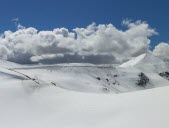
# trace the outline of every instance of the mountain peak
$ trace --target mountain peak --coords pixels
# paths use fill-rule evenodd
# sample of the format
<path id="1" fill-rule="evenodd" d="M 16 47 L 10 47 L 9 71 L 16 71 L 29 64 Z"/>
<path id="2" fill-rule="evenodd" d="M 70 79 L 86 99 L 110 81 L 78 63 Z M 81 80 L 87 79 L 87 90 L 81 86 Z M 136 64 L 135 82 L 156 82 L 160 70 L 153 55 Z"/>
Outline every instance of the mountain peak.
<path id="1" fill-rule="evenodd" d="M 153 54 L 149 52 L 147 53 L 142 54 L 137 57 L 133 58 L 130 60 L 120 65 L 119 67 L 128 67 L 137 65 L 146 64 L 154 64 L 163 62 L 164 61 L 160 58 L 153 55 Z"/>

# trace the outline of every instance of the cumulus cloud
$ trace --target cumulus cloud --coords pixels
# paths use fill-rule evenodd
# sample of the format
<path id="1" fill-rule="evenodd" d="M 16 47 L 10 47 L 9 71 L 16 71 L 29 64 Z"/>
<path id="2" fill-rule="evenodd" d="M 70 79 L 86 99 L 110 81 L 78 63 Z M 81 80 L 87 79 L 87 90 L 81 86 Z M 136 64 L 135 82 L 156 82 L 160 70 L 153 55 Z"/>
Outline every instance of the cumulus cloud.
<path id="1" fill-rule="evenodd" d="M 153 51 L 153 54 L 166 60 L 169 60 L 169 43 L 167 43 L 161 42 L 163 43 L 159 43 L 155 48 Z"/>
<path id="2" fill-rule="evenodd" d="M 39 31 L 35 28 L 30 27 L 26 28 L 20 25 L 17 31 L 14 32 L 10 31 L 5 31 L 0 37 L 0 58 L 20 63 L 36 63 L 40 62 L 49 63 L 72 62 L 76 62 L 109 63 L 118 63 L 122 62 L 131 57 L 139 55 L 148 51 L 149 50 L 150 42 L 149 37 L 158 34 L 154 29 L 150 28 L 146 22 L 139 21 L 133 22 L 126 20 L 122 22 L 128 29 L 124 31 L 118 29 L 111 24 L 103 24 L 97 25 L 93 23 L 89 25 L 85 28 L 76 28 L 71 31 L 65 28 L 57 28 L 51 31 Z"/>

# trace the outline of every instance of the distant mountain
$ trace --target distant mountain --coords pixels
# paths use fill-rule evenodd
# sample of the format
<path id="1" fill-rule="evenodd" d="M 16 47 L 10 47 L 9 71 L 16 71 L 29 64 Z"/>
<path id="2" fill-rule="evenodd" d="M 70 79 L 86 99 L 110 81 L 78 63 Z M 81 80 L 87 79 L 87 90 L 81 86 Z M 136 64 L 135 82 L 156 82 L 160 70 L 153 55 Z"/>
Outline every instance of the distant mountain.
<path id="1" fill-rule="evenodd" d="M 157 57 L 150 53 L 146 53 L 144 54 L 143 54 L 137 57 L 133 58 L 130 60 L 120 65 L 119 67 L 128 67 L 133 66 L 140 65 L 144 64 L 142 65 L 147 64 L 157 64 L 164 63 L 164 60 L 158 57 Z"/>
<path id="2" fill-rule="evenodd" d="M 115 67 L 112 65 L 98 65 L 81 63 L 81 64 L 74 63 L 68 64 L 44 65 L 25 66 L 6 61 L 0 60 L 0 76 L 4 74 L 9 77 L 20 79 L 23 85 L 29 85 L 30 81 L 35 86 L 42 86 L 46 85 L 55 86 L 69 90 L 84 92 L 105 93 L 119 93 L 140 90 L 148 89 L 156 87 L 160 87 L 169 85 L 169 64 L 162 59 L 154 56 L 150 53 L 146 53 L 130 60 L 119 66 Z"/>

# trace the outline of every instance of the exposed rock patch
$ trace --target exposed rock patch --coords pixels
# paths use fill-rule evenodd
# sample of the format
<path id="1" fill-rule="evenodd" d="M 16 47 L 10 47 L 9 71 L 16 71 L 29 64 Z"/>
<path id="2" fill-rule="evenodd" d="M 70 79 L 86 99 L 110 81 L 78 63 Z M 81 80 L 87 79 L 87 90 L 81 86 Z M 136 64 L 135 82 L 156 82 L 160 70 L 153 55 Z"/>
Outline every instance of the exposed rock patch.
<path id="1" fill-rule="evenodd" d="M 168 80 L 169 80 L 169 72 L 163 72 L 158 74 L 160 75 L 160 76 Z"/>
<path id="2" fill-rule="evenodd" d="M 141 87 L 144 87 L 148 84 L 149 80 L 147 76 L 143 73 L 142 72 L 138 75 L 139 77 L 139 79 L 137 83 L 136 84 Z"/>

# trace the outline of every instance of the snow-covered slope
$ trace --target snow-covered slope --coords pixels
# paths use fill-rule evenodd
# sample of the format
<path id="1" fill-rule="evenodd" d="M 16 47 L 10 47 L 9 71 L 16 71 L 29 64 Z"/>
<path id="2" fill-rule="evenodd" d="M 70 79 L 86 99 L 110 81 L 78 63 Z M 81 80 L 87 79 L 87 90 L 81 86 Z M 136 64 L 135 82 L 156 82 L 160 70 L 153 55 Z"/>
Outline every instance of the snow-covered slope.
<path id="1" fill-rule="evenodd" d="M 34 88 L 30 84 L 23 87 L 22 83 L 15 79 L 6 79 L 6 82 L 0 84 L 0 127 L 3 128 L 113 128 L 111 127 L 120 128 L 169 128 L 169 110 L 168 112 L 169 104 L 169 87 L 155 89 L 130 93 L 121 94 L 117 95 L 107 94 L 83 93 L 65 90 L 52 86 L 41 86 Z"/>
<path id="2" fill-rule="evenodd" d="M 169 74 L 168 76 L 169 70 L 169 63 L 160 58 L 154 56 L 150 53 L 145 53 L 147 54 L 144 54 L 132 59 L 125 63 L 117 67 L 122 70 L 126 69 L 127 70 L 138 70 L 140 72 L 144 73 L 149 79 L 151 84 L 155 87 L 157 86 L 155 85 L 162 86 L 168 86 L 169 84 Z"/>
<path id="3" fill-rule="evenodd" d="M 165 62 L 163 60 L 159 58 L 154 56 L 150 53 L 146 53 L 144 54 L 143 54 L 137 57 L 133 58 L 130 60 L 120 65 L 119 67 L 128 67 L 145 64 L 159 64 Z"/>
<path id="4" fill-rule="evenodd" d="M 120 67 L 128 67 L 133 66 L 137 64 L 145 58 L 146 54 L 147 53 L 143 54 L 135 58 L 132 58 L 131 60 L 124 63 L 119 66 Z"/>
<path id="5" fill-rule="evenodd" d="M 57 86 L 66 89 L 76 91 L 88 92 L 103 93 L 115 93 L 128 92 L 137 90 L 141 90 L 156 87 L 160 87 L 168 84 L 168 81 L 163 83 L 165 85 L 161 85 L 161 83 L 157 84 L 148 83 L 146 86 L 139 86 L 136 84 L 140 78 L 139 75 L 141 71 L 136 69 L 118 69 L 111 67 L 105 67 L 91 66 L 93 67 L 87 66 L 72 66 L 74 65 L 68 66 L 62 66 L 54 65 L 56 66 L 33 67 L 25 68 L 15 69 L 15 71 L 25 74 L 26 74 L 32 78 L 35 78 L 38 82 L 39 80 L 44 81 L 44 84 Z M 164 81 L 166 81 L 165 78 Z"/>
<path id="6" fill-rule="evenodd" d="M 34 78 L 45 81 L 46 83 L 50 85 L 50 84 L 64 88 L 70 90 L 86 92 L 109 93 L 117 93 L 134 91 L 138 90 L 142 90 L 156 87 L 160 87 L 169 85 L 169 80 L 159 74 L 164 72 L 164 73 L 169 71 L 169 64 L 165 62 L 161 59 L 152 55 L 151 53 L 147 53 L 139 56 L 117 67 L 113 67 L 112 65 L 103 65 L 79 64 L 63 64 L 43 66 L 37 66 L 25 68 L 15 69 L 19 72 L 25 73 Z"/>
<path id="7" fill-rule="evenodd" d="M 69 64 L 30 66 L 23 66 L 4 61 L 0 65 L 0 128 L 43 128 L 113 128 L 111 127 L 120 128 L 169 128 L 169 98 L 168 100 L 169 94 L 169 82 L 167 74 L 168 68 L 168 64 L 156 58 L 151 58 L 151 56 L 145 54 L 140 57 L 135 59 L 137 63 L 133 62 L 130 62 L 131 66 L 124 66 L 114 67 L 111 65 L 103 65 L 79 64 Z M 129 92 L 117 95 L 107 94 L 108 93 L 119 93 L 121 92 Z M 163 86 L 167 86 L 162 88 L 157 88 L 149 90 L 145 90 L 145 89 L 157 87 L 161 87 Z M 147 82 L 144 86 L 138 82 Z M 145 91 L 130 92 L 137 90 L 143 90 Z M 94 93 L 88 93 L 90 92 L 96 92 Z"/>
<path id="8" fill-rule="evenodd" d="M 0 67 L 11 68 L 16 68 L 19 67 L 17 68 L 22 67 L 22 65 L 11 62 L 3 60 L 0 60 Z"/>
<path id="9" fill-rule="evenodd" d="M 10 72 L 15 73 L 22 75 L 28 79 L 40 85 L 51 85 L 70 90 L 84 92 L 107 93 L 115 93 L 130 92 L 132 91 L 148 89 L 156 87 L 168 86 L 169 84 L 168 76 L 165 73 L 169 71 L 169 65 L 161 59 L 154 56 L 150 54 L 144 54 L 131 60 L 123 64 L 118 67 L 114 67 L 111 65 L 104 65 L 82 64 L 67 64 L 45 65 L 23 66 L 16 65 L 7 62 L 7 69 L 10 69 Z M 28 83 L 24 81 L 26 80 L 22 80 L 23 84 Z M 2 68 L 5 65 L 3 64 Z"/>

